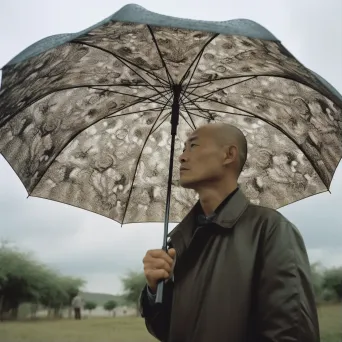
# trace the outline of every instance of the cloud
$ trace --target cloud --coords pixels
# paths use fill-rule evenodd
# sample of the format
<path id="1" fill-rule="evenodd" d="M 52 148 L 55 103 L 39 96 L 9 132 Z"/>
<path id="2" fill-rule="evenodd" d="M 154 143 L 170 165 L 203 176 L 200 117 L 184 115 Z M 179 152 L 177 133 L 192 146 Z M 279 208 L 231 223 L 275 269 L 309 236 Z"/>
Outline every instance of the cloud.
<path id="1" fill-rule="evenodd" d="M 342 163 L 340 163 L 332 183 L 331 189 L 331 193 L 327 192 L 322 194 L 311 197 L 297 203 L 292 204 L 280 210 L 285 216 L 289 217 L 302 233 L 309 248 L 317 249 L 318 248 L 336 248 L 341 247 L 342 235 L 342 221 L 340 209 L 342 204 L 342 194 L 340 190 L 342 187 Z"/>
<path id="2" fill-rule="evenodd" d="M 7 238 L 16 243 L 21 248 L 34 251 L 39 259 L 67 274 L 82 276 L 88 281 L 87 290 L 115 293 L 122 291 L 120 277 L 129 269 L 142 271 L 142 259 L 147 249 L 161 247 L 163 224 L 135 224 L 121 227 L 108 219 L 86 211 L 43 199 L 27 198 L 27 194 L 21 183 L 4 159 L 0 156 L 0 238 Z M 252 2 L 248 0 L 240 1 L 214 0 L 204 3 L 193 0 L 176 0 L 172 2 L 149 1 L 137 1 L 150 10 L 171 15 L 210 20 L 225 20 L 244 17 L 257 21 L 273 32 L 301 62 L 325 78 L 342 93 L 342 28 L 341 23 L 342 1 L 329 1 L 329 7 L 325 1 L 262 1 Z M 0 19 L 0 44 L 1 48 L 0 65 L 4 64 L 22 50 L 34 42 L 49 35 L 66 32 L 73 32 L 86 28 L 113 13 L 126 3 L 122 1 L 98 0 L 96 5 L 91 0 L 49 2 L 38 0 L 27 2 L 14 0 L 2 4 Z M 311 261 L 321 261 L 328 266 L 342 265 L 342 222 L 341 215 L 342 193 L 342 164 L 335 174 L 331 190 L 332 194 L 327 193 L 315 196 L 279 210 L 299 228 L 305 240 Z"/>

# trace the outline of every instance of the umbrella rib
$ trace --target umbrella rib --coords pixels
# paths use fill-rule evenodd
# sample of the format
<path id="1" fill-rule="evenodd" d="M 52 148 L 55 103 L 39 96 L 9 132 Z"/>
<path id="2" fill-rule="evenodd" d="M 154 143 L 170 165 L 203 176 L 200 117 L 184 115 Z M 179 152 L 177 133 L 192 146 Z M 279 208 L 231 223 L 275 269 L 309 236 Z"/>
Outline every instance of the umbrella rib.
<path id="1" fill-rule="evenodd" d="M 210 118 L 203 116 L 202 116 L 193 112 L 191 112 L 191 111 L 187 109 L 188 114 L 190 117 L 189 113 L 190 114 L 194 116 L 196 116 L 202 119 L 208 120 Z"/>
<path id="2" fill-rule="evenodd" d="M 182 85 L 191 69 L 191 68 L 197 59 L 197 63 L 196 66 L 193 71 L 192 75 L 188 83 L 189 85 L 191 82 L 191 80 L 202 56 L 205 49 L 219 34 L 214 34 L 203 46 L 184 74 L 180 82 L 181 86 Z M 186 90 L 185 88 L 184 93 Z"/>
<path id="3" fill-rule="evenodd" d="M 184 97 L 188 99 L 188 102 L 187 103 L 191 102 L 199 111 L 203 111 L 201 107 L 197 105 L 194 101 L 189 98 L 188 97 L 185 93 L 184 96 Z M 183 102 L 182 100 L 182 102 L 185 108 L 185 104 Z M 197 96 L 196 94 L 195 96 Z"/>
<path id="4" fill-rule="evenodd" d="M 67 90 L 77 89 L 86 88 L 92 89 L 93 85 L 80 85 L 78 86 L 72 86 L 55 89 L 49 91 L 43 94 L 37 98 L 27 104 L 18 110 L 12 115 L 8 117 L 2 122 L 0 122 L 1 125 L 5 125 L 5 124 L 19 113 L 25 110 L 29 107 L 48 96 L 55 93 Z M 126 94 L 124 95 L 131 96 L 133 95 Z M 100 89 L 100 91 L 104 91 L 104 89 Z M 148 98 L 146 98 L 146 100 L 151 100 Z M 169 92 L 166 89 L 165 92 Z M 156 95 L 152 96 L 153 97 Z M 163 104 L 165 103 L 160 103 Z"/>
<path id="5" fill-rule="evenodd" d="M 322 178 L 321 173 L 317 167 L 311 159 L 311 158 L 301 147 L 294 138 L 293 138 L 283 129 L 278 125 L 275 124 L 267 119 L 260 116 L 247 110 L 245 110 L 233 105 L 229 105 L 221 102 L 217 100 L 214 100 L 209 98 L 205 100 L 207 100 L 218 103 L 223 105 L 232 107 L 233 108 L 244 112 L 249 114 L 258 119 L 268 124 L 276 129 L 282 133 L 294 143 L 301 151 L 303 153 L 314 169 L 316 173 L 328 190 L 329 187 L 326 183 L 325 185 L 324 178 Z"/>
<path id="6" fill-rule="evenodd" d="M 133 106 L 137 104 L 143 103 L 147 100 L 141 100 L 143 101 L 138 101 L 134 103 L 131 105 L 125 107 L 121 109 L 120 108 L 117 110 L 113 112 L 112 112 L 103 118 L 104 119 L 108 118 L 110 116 L 112 118 L 119 116 L 122 116 L 126 114 L 120 114 L 116 116 L 115 113 L 117 113 L 131 106 Z M 154 103 L 154 100 L 156 100 L 160 99 L 160 96 L 156 96 L 158 95 L 156 93 L 155 95 L 150 98 L 152 99 L 147 99 L 150 101 Z M 165 105 L 164 103 L 161 105 Z M 165 107 L 161 107 L 159 108 L 163 108 Z M 130 114 L 129 112 L 127 115 Z M 168 93 L 170 93 L 169 91 Z"/>
<path id="7" fill-rule="evenodd" d="M 195 130 L 197 128 L 191 116 L 192 115 L 190 115 L 188 110 L 184 104 L 183 100 L 181 98 L 180 102 L 181 100 L 181 104 L 184 109 L 189 117 L 194 127 Z"/>
<path id="8" fill-rule="evenodd" d="M 133 176 L 132 182 L 126 204 L 124 212 L 122 219 L 122 223 L 123 223 L 125 218 L 129 203 L 130 198 L 132 193 L 135 179 L 140 160 L 142 156 L 143 152 L 144 149 L 150 136 L 152 131 L 166 107 L 167 105 L 171 100 L 172 96 L 171 95 L 168 101 L 157 116 L 149 132 L 146 137 L 143 145 L 142 146 L 141 151 L 137 159 Z"/>
<path id="9" fill-rule="evenodd" d="M 193 125 L 193 128 L 191 125 L 187 120 L 181 111 L 180 110 L 180 114 L 181 116 L 191 129 L 195 130 L 196 129 L 196 125 L 194 124 L 193 120 L 189 114 L 186 108 L 185 107 L 185 112 L 186 110 L 187 114 L 189 117 Z"/>
<path id="10" fill-rule="evenodd" d="M 155 36 L 152 29 L 148 24 L 147 27 L 152 37 L 152 39 L 156 47 L 160 58 L 163 66 L 165 69 L 168 78 L 170 89 L 174 84 L 174 82 L 171 76 L 166 64 L 164 60 L 160 49 Z"/>
<path id="11" fill-rule="evenodd" d="M 159 91 L 149 82 L 135 70 L 130 66 L 128 65 L 130 64 L 137 68 L 146 72 L 147 73 L 149 72 L 124 58 L 117 55 L 106 49 L 95 46 L 92 45 L 87 43 L 83 43 L 84 45 L 97 49 L 101 49 L 99 50 L 104 51 L 110 54 L 119 61 L 132 71 L 145 82 L 151 87 L 158 93 Z M 162 79 L 159 79 L 152 73 L 157 79 L 159 81 Z M 161 85 L 163 85 L 162 81 L 161 83 L 160 81 Z M 164 86 L 164 90 L 166 90 L 165 88 Z"/>
<path id="12" fill-rule="evenodd" d="M 240 81 L 234 83 L 224 87 L 219 88 L 211 92 L 204 94 L 200 95 L 204 97 L 209 96 L 212 94 L 220 91 L 231 87 L 248 81 L 257 77 L 258 76 L 254 76 L 247 79 Z M 192 95 L 195 90 L 197 90 L 197 87 L 193 89 L 188 95 Z"/>
<path id="13" fill-rule="evenodd" d="M 195 123 L 194 124 L 192 117 L 188 114 L 190 113 L 192 115 L 199 117 L 203 119 L 207 120 L 210 118 L 207 116 L 203 116 L 190 111 L 190 109 L 189 109 L 184 106 L 183 106 L 185 110 L 189 116 L 192 121 L 194 125 L 195 126 L 196 126 Z M 200 111 L 201 111 L 201 109 L 197 109 Z"/>
<path id="14" fill-rule="evenodd" d="M 190 83 L 198 65 L 203 54 L 203 51 L 202 51 L 197 60 L 197 62 L 194 68 L 191 76 L 188 83 L 187 84 L 184 90 L 185 91 L 182 91 L 181 99 L 183 99 L 186 92 Z"/>
<path id="15" fill-rule="evenodd" d="M 185 95 L 186 99 L 187 97 L 189 101 L 186 103 L 192 102 L 192 103 L 197 109 L 198 110 L 208 114 L 208 117 L 204 118 L 208 120 L 210 120 L 212 116 L 212 112 L 218 112 L 227 114 L 240 116 L 245 117 L 252 117 L 251 115 L 247 114 L 241 114 L 229 112 L 217 110 L 213 110 L 211 111 L 207 109 L 203 108 L 202 108 L 193 101 L 190 99 Z M 192 113 L 192 115 L 197 115 L 193 113 Z M 185 108 L 185 104 L 183 104 L 184 106 Z M 245 112 L 242 110 L 241 110 L 241 111 Z M 197 96 L 196 94 L 195 96 Z M 199 116 L 198 114 L 197 116 Z"/>
<path id="16" fill-rule="evenodd" d="M 210 81 L 205 81 L 200 83 L 195 83 L 189 84 L 188 89 L 196 88 L 205 87 L 213 83 Z"/>
<path id="17" fill-rule="evenodd" d="M 163 83 L 163 81 L 165 85 L 168 85 L 168 81 L 164 80 L 163 78 L 156 75 L 152 72 L 144 68 L 139 66 L 123 57 L 119 56 L 113 52 L 104 48 L 97 46 L 93 45 L 89 43 L 84 42 L 75 40 L 76 41 L 72 41 L 69 43 L 79 44 L 91 47 L 95 49 L 98 49 L 111 55 L 115 58 L 119 60 L 123 63 L 122 60 L 129 64 L 130 64 L 144 72 L 152 76 L 161 83 Z M 139 74 L 138 75 L 143 79 Z"/>
<path id="18" fill-rule="evenodd" d="M 191 84 L 191 87 L 204 84 L 209 82 L 210 83 L 221 81 L 228 80 L 235 78 L 237 79 L 237 78 L 256 77 L 275 77 L 286 78 L 291 80 L 296 81 L 300 83 L 300 81 L 293 79 L 292 79 L 288 77 L 284 77 L 284 75 L 276 75 L 269 73 L 268 75 L 267 73 L 263 74 L 257 74 L 257 75 L 254 73 L 255 74 L 236 75 L 218 78 L 203 81 L 199 82 L 195 82 Z"/>
<path id="19" fill-rule="evenodd" d="M 91 86 L 108 87 L 117 87 L 130 88 L 134 89 L 136 87 L 149 87 L 149 85 L 143 84 L 91 84 L 93 85 L 88 85 Z M 162 86 L 164 90 L 162 91 L 168 91 L 164 86 L 160 85 L 154 85 L 153 88 L 162 88 Z"/>
<path id="20" fill-rule="evenodd" d="M 151 99 L 141 100 L 143 101 L 138 101 L 134 103 L 131 105 L 127 106 L 123 108 L 119 108 L 119 109 L 113 112 L 112 112 L 106 116 L 101 119 L 103 120 L 109 117 L 112 118 L 118 117 L 121 116 L 126 115 L 126 114 L 122 114 L 116 115 L 114 114 L 122 111 L 129 107 L 135 106 L 137 104 L 146 102 L 146 100 L 150 101 L 151 102 L 155 103 L 153 98 L 157 97 L 156 98 L 155 100 L 161 99 L 160 98 L 160 96 L 157 96 L 157 94 L 153 96 L 152 95 Z M 162 107 L 158 107 L 160 108 L 164 108 L 165 104 L 166 103 L 160 103 L 164 106 Z M 127 116 L 129 114 L 135 114 L 133 113 L 127 113 Z M 147 110 L 142 110 L 142 112 L 146 111 Z M 170 93 L 169 91 L 168 93 Z M 149 108 L 148 110 L 150 110 Z"/>
<path id="21" fill-rule="evenodd" d="M 187 103 L 191 102 L 198 110 L 203 111 L 207 111 L 210 117 L 210 115 L 211 115 L 209 110 L 204 109 L 200 107 L 200 106 L 196 104 L 196 102 L 192 100 L 185 95 L 185 96 L 189 101 Z M 218 101 L 216 101 L 216 102 L 226 106 L 228 106 L 241 111 L 247 114 L 248 114 L 248 112 L 237 107 L 234 107 L 234 106 L 222 103 L 221 103 Z M 209 100 L 213 101 L 209 98 L 203 98 L 201 102 L 205 102 Z M 196 98 L 202 98 L 201 96 L 194 94 L 191 95 L 198 97 Z M 251 116 L 249 115 L 247 115 L 239 114 L 237 115 L 244 116 Z M 216 111 L 219 112 L 221 111 Z M 250 114 L 252 115 L 254 114 Z"/>
<path id="22" fill-rule="evenodd" d="M 285 105 L 289 104 L 283 101 L 278 100 L 263 96 L 252 93 L 253 94 L 249 94 L 246 96 L 244 97 L 251 97 L 256 99 L 259 98 L 265 100 L 269 102 L 275 103 L 279 105 L 282 105 L 287 106 Z"/>
<path id="23" fill-rule="evenodd" d="M 164 105 L 166 103 L 162 102 L 158 102 L 149 98 L 143 97 L 136 95 L 129 94 L 125 93 L 122 93 L 118 91 L 110 90 L 106 89 L 106 90 L 93 87 L 90 88 L 92 89 L 107 92 L 121 95 L 128 96 L 145 100 L 154 102 L 160 104 Z M 158 93 L 158 95 L 163 95 L 159 93 Z"/>
<path id="24" fill-rule="evenodd" d="M 107 117 L 101 117 L 85 127 L 79 131 L 73 134 L 71 138 L 67 141 L 57 154 L 54 159 L 51 160 L 45 170 L 38 179 L 36 183 L 33 187 L 31 191 L 32 192 L 28 192 L 29 197 L 33 191 L 39 183 L 46 173 L 51 165 L 58 157 L 69 143 L 74 139 L 80 134 L 91 126 L 95 125 L 97 123 L 106 118 Z M 130 104 L 119 109 L 117 110 L 119 111 L 123 110 L 131 106 L 144 102 L 143 100 L 138 100 L 135 102 Z M 111 113 L 111 115 L 113 114 L 115 113 Z"/>
<path id="25" fill-rule="evenodd" d="M 195 122 L 194 123 L 192 116 L 191 118 L 190 112 L 186 106 L 182 103 L 183 106 L 191 121 L 194 127 L 195 130 L 197 128 Z"/>
<path id="26" fill-rule="evenodd" d="M 165 118 L 163 118 L 160 124 L 156 127 L 154 129 L 150 134 L 150 135 L 154 133 L 166 120 L 169 116 L 170 118 L 171 112 L 168 112 L 165 116 Z"/>
<path id="27" fill-rule="evenodd" d="M 153 86 L 155 85 L 153 85 L 144 78 L 136 71 L 127 64 L 122 61 L 121 58 L 121 57 L 116 56 L 116 57 L 119 61 L 125 65 L 132 71 L 142 79 L 151 87 L 158 93 L 159 91 L 158 89 Z M 163 86 L 164 90 L 165 92 L 166 90 L 165 86 L 164 88 Z M 162 81 L 161 84 L 163 85 Z"/>
<path id="28" fill-rule="evenodd" d="M 197 61 L 192 73 L 192 74 L 184 90 L 183 90 L 181 98 L 183 98 L 190 84 L 196 70 L 204 52 L 205 48 L 220 34 L 216 34 L 210 38 L 204 45 L 185 73 L 183 77 L 182 78 L 181 83 L 182 85 L 185 80 L 187 75 L 191 69 L 192 66 L 195 62 L 197 58 Z"/>
<path id="29" fill-rule="evenodd" d="M 86 84 L 75 86 L 66 87 L 61 89 L 61 90 L 65 90 L 70 89 L 81 87 L 90 87 L 94 86 L 99 87 L 125 87 L 134 89 L 132 88 L 136 87 L 148 87 L 147 85 L 143 84 L 104 84 L 100 83 L 102 84 Z M 7 88 L 3 91 L 2 95 L 6 93 L 11 89 Z M 164 90 L 166 90 L 164 86 L 154 85 L 154 87 L 159 88 L 163 87 Z M 17 84 L 10 88 L 13 89 L 14 89 L 17 85 Z M 92 74 L 86 73 L 90 75 Z M 58 88 L 57 91 L 59 91 Z"/>
<path id="30" fill-rule="evenodd" d="M 238 76 L 232 76 L 214 79 L 215 80 L 210 80 L 210 82 L 220 81 L 229 79 L 233 78 L 246 77 L 271 77 L 289 80 L 305 86 L 317 92 L 331 101 L 338 106 L 339 106 L 341 102 L 335 95 L 331 93 L 327 93 L 326 87 L 323 85 L 323 93 L 322 91 L 317 84 L 311 84 L 307 81 L 302 78 L 289 76 L 282 74 L 267 73 L 263 74 L 258 74 L 257 76 L 254 72 L 254 74 L 250 74 Z M 209 81 L 203 81 L 201 82 L 192 83 L 192 86 L 204 83 Z M 322 86 L 322 83 L 318 82 L 321 84 Z"/>
<path id="31" fill-rule="evenodd" d="M 202 108 L 201 110 L 204 112 L 207 112 L 210 117 L 212 114 L 213 113 L 217 113 L 215 112 L 219 113 L 232 115 L 244 117 L 255 118 L 255 117 L 249 114 L 235 113 L 227 111 L 215 110 L 217 109 L 213 110 L 210 110 Z"/>
<path id="32" fill-rule="evenodd" d="M 144 113 L 148 111 L 156 111 L 156 112 L 160 110 L 163 107 L 159 107 L 151 109 L 146 109 L 138 111 L 137 111 L 126 113 L 115 115 L 116 114 L 111 114 L 108 116 L 103 119 L 105 119 L 114 118 L 122 116 L 130 115 L 133 114 Z"/>

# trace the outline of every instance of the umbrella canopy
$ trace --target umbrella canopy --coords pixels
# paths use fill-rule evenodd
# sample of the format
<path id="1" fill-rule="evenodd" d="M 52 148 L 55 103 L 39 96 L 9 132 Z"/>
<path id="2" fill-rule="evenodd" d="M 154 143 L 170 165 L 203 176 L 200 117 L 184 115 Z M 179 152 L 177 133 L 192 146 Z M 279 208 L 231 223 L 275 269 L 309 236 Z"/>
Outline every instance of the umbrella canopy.
<path id="1" fill-rule="evenodd" d="M 179 223 L 197 199 L 192 192 L 179 186 L 178 159 L 188 132 L 206 123 L 223 122 L 233 124 L 242 130 L 247 137 L 249 152 L 247 162 L 239 180 L 241 188 L 253 203 L 278 208 L 312 195 L 328 190 L 335 170 L 342 156 L 342 97 L 324 80 L 297 61 L 268 30 L 249 20 L 235 20 L 224 22 L 206 22 L 167 17 L 152 13 L 136 5 L 129 5 L 105 20 L 79 33 L 58 35 L 46 38 L 29 47 L 4 66 L 0 96 L 0 151 L 19 177 L 30 195 L 62 202 L 103 215 L 120 223 L 164 221 L 171 146 L 175 151 L 169 214 L 170 221 Z M 171 133 L 171 118 L 173 118 L 173 137 Z"/>

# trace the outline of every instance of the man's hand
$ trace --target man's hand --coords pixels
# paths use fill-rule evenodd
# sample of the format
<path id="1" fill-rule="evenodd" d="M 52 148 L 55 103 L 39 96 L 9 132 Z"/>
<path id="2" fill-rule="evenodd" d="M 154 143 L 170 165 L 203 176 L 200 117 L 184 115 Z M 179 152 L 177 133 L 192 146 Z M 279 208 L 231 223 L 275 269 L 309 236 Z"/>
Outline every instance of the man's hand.
<path id="1" fill-rule="evenodd" d="M 157 288 L 157 285 L 160 280 L 167 279 L 170 277 L 172 271 L 173 265 L 173 260 L 175 257 L 176 253 L 175 249 L 171 248 L 166 253 L 163 249 L 155 250 L 148 250 L 143 260 L 144 268 L 144 273 L 146 278 L 147 284 L 152 292 L 155 293 Z"/>

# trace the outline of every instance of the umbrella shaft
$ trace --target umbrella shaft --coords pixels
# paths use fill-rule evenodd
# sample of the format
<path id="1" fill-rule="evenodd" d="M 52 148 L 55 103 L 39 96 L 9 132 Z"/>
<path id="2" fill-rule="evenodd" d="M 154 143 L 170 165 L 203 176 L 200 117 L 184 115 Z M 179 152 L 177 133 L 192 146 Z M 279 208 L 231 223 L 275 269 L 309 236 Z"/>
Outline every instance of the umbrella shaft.
<path id="1" fill-rule="evenodd" d="M 171 196 L 172 184 L 173 164 L 174 158 L 175 140 L 177 133 L 177 128 L 179 121 L 179 102 L 181 91 L 181 85 L 173 85 L 173 91 L 174 97 L 173 99 L 171 121 L 171 146 L 170 153 L 169 170 L 168 179 L 167 194 L 165 212 L 163 242 L 162 249 L 167 252 L 167 244 L 168 228 L 170 208 Z M 163 300 L 164 281 L 160 281 L 158 284 L 155 304 L 162 304 Z"/>
<path id="2" fill-rule="evenodd" d="M 171 195 L 172 183 L 173 163 L 174 150 L 175 136 L 177 135 L 172 135 L 171 144 L 170 158 L 169 169 L 168 181 L 167 190 L 166 206 L 165 209 L 164 228 L 163 243 L 162 249 L 166 251 L 167 249 L 167 241 L 168 229 L 169 217 L 170 207 Z"/>
<path id="3" fill-rule="evenodd" d="M 173 85 L 173 94 L 174 94 L 172 106 L 171 123 L 171 146 L 170 153 L 169 170 L 168 179 L 167 194 L 165 210 L 163 243 L 162 249 L 166 251 L 167 249 L 167 244 L 168 228 L 170 207 L 172 184 L 173 164 L 174 158 L 175 140 L 177 133 L 177 128 L 179 121 L 179 112 L 180 108 L 179 103 L 181 91 L 182 90 L 181 85 L 175 84 L 177 85 Z"/>

